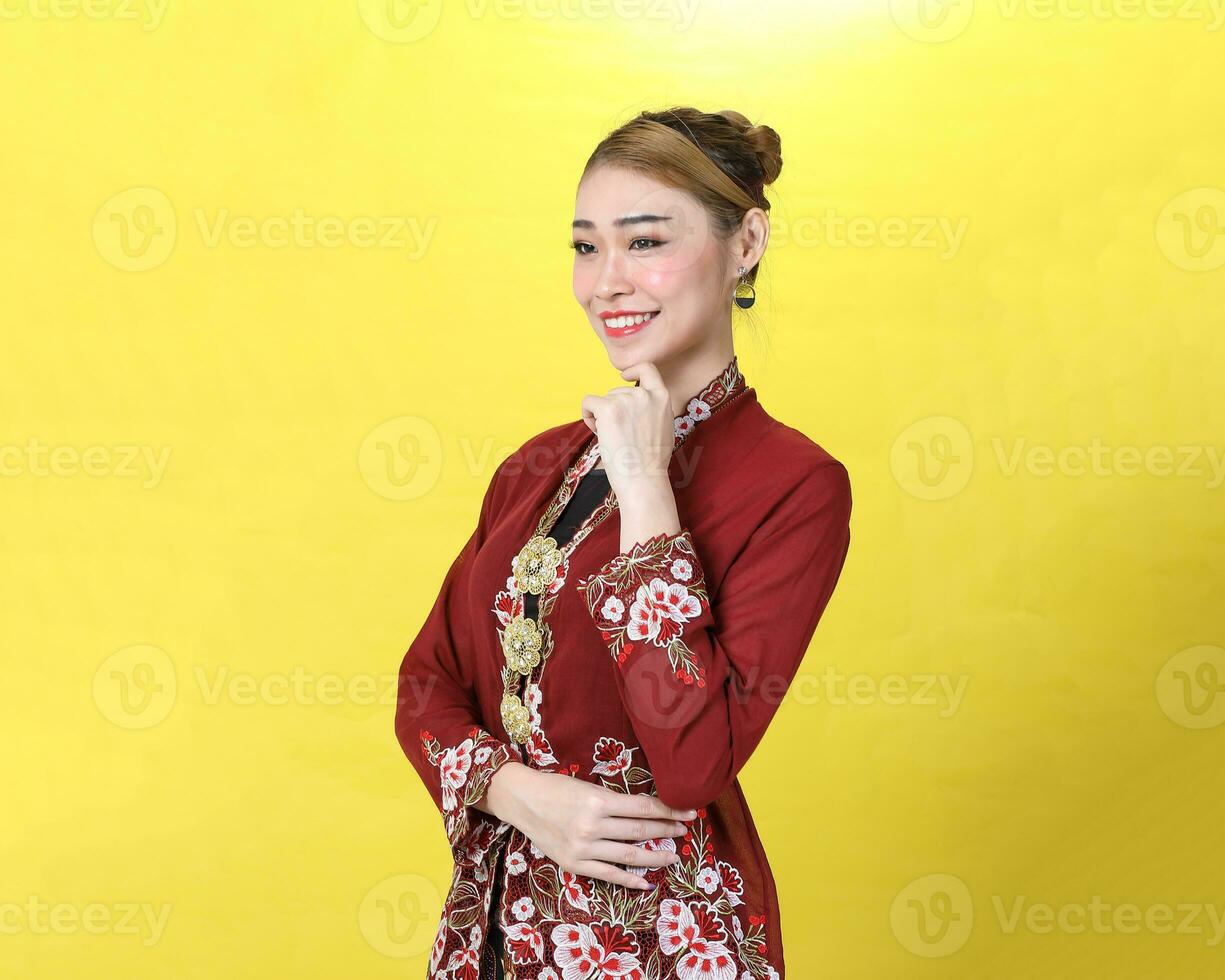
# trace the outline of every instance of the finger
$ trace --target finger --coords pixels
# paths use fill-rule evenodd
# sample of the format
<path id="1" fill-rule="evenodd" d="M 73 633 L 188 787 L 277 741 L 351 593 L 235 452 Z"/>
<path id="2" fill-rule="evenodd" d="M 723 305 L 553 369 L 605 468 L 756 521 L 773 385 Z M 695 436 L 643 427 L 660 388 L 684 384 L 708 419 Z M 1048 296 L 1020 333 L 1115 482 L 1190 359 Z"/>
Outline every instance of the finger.
<path id="1" fill-rule="evenodd" d="M 682 821 L 609 816 L 602 821 L 595 832 L 602 838 L 610 839 L 640 841 L 650 839 L 660 839 L 680 836 L 687 832 L 688 826 Z"/>
<path id="2" fill-rule="evenodd" d="M 652 887 L 646 879 L 610 864 L 599 861 L 583 861 L 575 864 L 574 873 L 583 875 L 642 890 L 647 890 Z"/>
<path id="3" fill-rule="evenodd" d="M 656 796 L 645 794 L 626 794 L 608 790 L 605 811 L 607 815 L 638 817 L 646 819 L 653 818 L 687 821 L 696 817 L 696 810 L 691 809 L 685 810 L 669 806 Z"/>
<path id="4" fill-rule="evenodd" d="M 585 395 L 581 401 L 580 408 L 583 419 L 594 432 L 600 415 L 605 405 L 605 397 L 596 395 Z"/>
<path id="5" fill-rule="evenodd" d="M 628 380 L 637 379 L 639 386 L 651 390 L 666 392 L 662 378 L 655 364 L 650 361 L 642 361 L 628 367 L 621 372 L 622 377 Z"/>
<path id="6" fill-rule="evenodd" d="M 679 857 L 674 850 L 663 849 L 653 850 L 643 847 L 616 841 L 603 840 L 593 842 L 585 849 L 592 859 L 602 860 L 610 863 L 638 868 L 656 868 L 670 866 L 678 861 Z"/>

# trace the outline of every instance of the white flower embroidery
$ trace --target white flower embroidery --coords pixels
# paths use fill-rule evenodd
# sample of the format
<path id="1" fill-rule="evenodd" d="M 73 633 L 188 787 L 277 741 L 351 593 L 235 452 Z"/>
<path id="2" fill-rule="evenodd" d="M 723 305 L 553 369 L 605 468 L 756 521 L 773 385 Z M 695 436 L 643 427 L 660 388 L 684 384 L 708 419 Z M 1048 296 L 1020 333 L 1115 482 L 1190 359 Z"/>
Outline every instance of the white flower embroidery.
<path id="1" fill-rule="evenodd" d="M 521 850 L 515 850 L 507 855 L 505 861 L 505 866 L 508 872 L 513 875 L 517 875 L 526 871 L 528 866 Z"/>
<path id="2" fill-rule="evenodd" d="M 659 646 L 664 646 L 683 628 L 685 621 L 698 617 L 702 610 L 701 602 L 682 584 L 669 582 L 657 577 L 648 584 L 640 584 L 629 612 L 629 622 L 625 634 L 633 641 L 648 639 Z"/>
<path id="3" fill-rule="evenodd" d="M 708 403 L 696 397 L 688 403 L 687 410 L 687 415 L 696 423 L 704 420 L 710 417 L 712 411 Z"/>
<path id="4" fill-rule="evenodd" d="M 641 964 L 638 958 L 639 946 L 633 934 L 620 924 L 600 922 L 595 930 L 589 925 L 563 923 L 553 928 L 551 936 L 555 944 L 554 961 L 561 967 L 565 980 L 612 980 L 616 978 L 641 976 Z"/>
<path id="5" fill-rule="evenodd" d="M 591 774 L 614 777 L 628 769 L 631 764 L 631 753 L 621 741 L 605 736 L 598 739 L 593 749 L 593 760 L 596 764 L 591 770 Z"/>
<path id="6" fill-rule="evenodd" d="M 445 751 L 439 763 L 443 809 L 448 810 L 454 809 L 457 804 L 456 790 L 462 788 L 473 763 L 473 740 L 467 737 L 463 742 Z"/>
<path id="7" fill-rule="evenodd" d="M 585 913 L 590 913 L 589 896 L 578 876 L 564 869 L 561 873 L 561 894 L 569 904 Z"/>
<path id="8" fill-rule="evenodd" d="M 713 894 L 722 882 L 714 868 L 707 866 L 700 871 L 697 877 L 697 885 L 708 895 Z"/>
<path id="9" fill-rule="evenodd" d="M 671 564 L 670 568 L 670 572 L 673 577 L 679 581 L 684 582 L 689 582 L 693 575 L 693 569 L 692 565 L 687 559 L 681 558 L 675 558 Z"/>
<path id="10" fill-rule="evenodd" d="M 734 907 L 743 904 L 743 880 L 739 870 L 728 862 L 719 859 L 716 863 L 721 881 L 723 885 L 730 904 Z"/>
<path id="11" fill-rule="evenodd" d="M 536 913 L 536 908 L 534 903 L 531 898 L 527 896 L 523 896 L 516 900 L 512 906 L 512 913 L 519 922 L 525 921 L 533 917 Z"/>
<path id="12" fill-rule="evenodd" d="M 513 961 L 520 964 L 528 962 L 542 962 L 544 954 L 544 941 L 543 936 L 537 927 L 525 922 L 520 922 L 509 925 L 503 930 Z"/>
<path id="13" fill-rule="evenodd" d="M 619 623 L 624 615 L 625 609 L 624 604 L 614 595 L 610 595 L 601 607 L 601 615 L 604 621 L 611 623 Z"/>
<path id="14" fill-rule="evenodd" d="M 656 926 L 661 950 L 669 955 L 680 954 L 676 966 L 678 980 L 735 980 L 736 969 L 731 954 L 726 945 L 726 932 L 709 904 L 701 902 L 687 904 L 676 899 L 665 899 L 661 904 Z"/>

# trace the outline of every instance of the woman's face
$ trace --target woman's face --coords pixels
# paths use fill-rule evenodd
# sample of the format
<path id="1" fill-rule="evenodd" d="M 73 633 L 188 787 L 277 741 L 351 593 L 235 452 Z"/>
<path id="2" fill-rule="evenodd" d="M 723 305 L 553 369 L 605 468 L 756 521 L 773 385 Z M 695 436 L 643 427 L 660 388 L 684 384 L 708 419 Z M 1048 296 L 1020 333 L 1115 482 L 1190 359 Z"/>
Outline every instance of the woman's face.
<path id="1" fill-rule="evenodd" d="M 680 355 L 720 338 L 722 327 L 730 337 L 730 286 L 736 280 L 729 249 L 715 237 L 705 211 L 691 195 L 632 171 L 602 166 L 590 172 L 578 186 L 572 239 L 574 244 L 573 291 L 617 370 L 646 360 L 664 368 Z M 611 314 L 655 314 L 642 323 Z"/>

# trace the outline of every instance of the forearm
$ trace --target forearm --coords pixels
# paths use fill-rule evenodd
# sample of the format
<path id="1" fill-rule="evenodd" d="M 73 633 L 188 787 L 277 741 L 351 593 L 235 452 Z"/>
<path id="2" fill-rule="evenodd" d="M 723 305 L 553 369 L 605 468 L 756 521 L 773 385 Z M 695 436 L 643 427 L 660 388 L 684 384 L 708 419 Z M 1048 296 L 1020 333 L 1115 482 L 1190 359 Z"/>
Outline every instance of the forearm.
<path id="1" fill-rule="evenodd" d="M 538 773 L 520 761 L 512 760 L 502 765 L 491 777 L 486 793 L 473 806 L 522 830 L 523 818 L 526 811 L 525 800 Z"/>
<path id="2" fill-rule="evenodd" d="M 620 547 L 622 552 L 628 552 L 635 543 L 641 542 L 661 533 L 670 534 L 678 533 L 681 529 L 674 491 L 666 475 L 659 479 L 645 479 L 634 487 L 634 491 L 618 502 L 620 514 Z"/>

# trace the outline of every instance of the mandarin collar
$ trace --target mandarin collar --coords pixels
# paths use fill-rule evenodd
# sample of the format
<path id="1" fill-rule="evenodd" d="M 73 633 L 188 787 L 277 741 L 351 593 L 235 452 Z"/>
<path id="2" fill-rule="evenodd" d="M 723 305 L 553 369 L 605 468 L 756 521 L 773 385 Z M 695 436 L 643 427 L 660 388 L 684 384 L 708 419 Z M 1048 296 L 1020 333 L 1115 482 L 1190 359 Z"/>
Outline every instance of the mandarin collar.
<path id="1" fill-rule="evenodd" d="M 739 368 L 737 355 L 733 355 L 729 363 L 688 400 L 685 411 L 674 418 L 674 431 L 678 445 L 693 429 L 699 423 L 709 418 L 712 413 L 745 390 L 748 385 Z"/>

